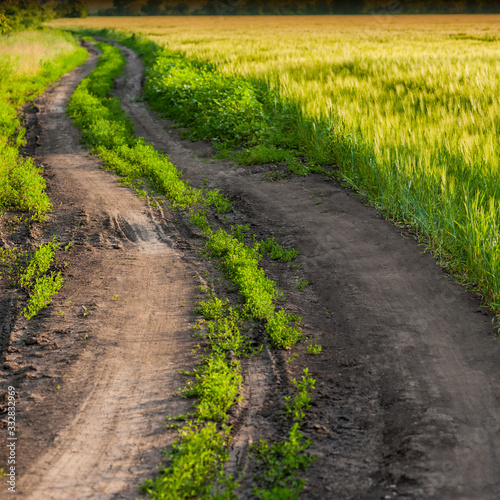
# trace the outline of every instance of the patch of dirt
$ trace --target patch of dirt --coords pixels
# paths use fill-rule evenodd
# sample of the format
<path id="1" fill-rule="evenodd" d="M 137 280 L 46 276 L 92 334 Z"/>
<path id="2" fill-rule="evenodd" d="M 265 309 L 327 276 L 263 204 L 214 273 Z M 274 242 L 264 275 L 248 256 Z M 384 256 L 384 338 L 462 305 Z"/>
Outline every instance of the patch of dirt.
<path id="1" fill-rule="evenodd" d="M 385 220 L 358 197 L 335 182 L 316 175 L 267 183 L 264 171 L 206 159 L 210 145 L 180 140 L 180 132 L 137 100 L 141 90 L 142 63 L 134 53 L 124 48 L 128 63 L 124 77 L 117 82 L 117 91 L 139 134 L 167 153 L 194 186 L 201 187 L 204 179 L 233 199 L 238 209 L 230 222 L 249 222 L 254 233 L 276 237 L 280 243 L 291 245 L 299 251 L 300 273 L 284 265 L 264 262 L 266 270 L 279 284 L 288 298 L 288 308 L 301 314 L 311 340 L 297 347 L 299 358 L 289 364 L 284 362 L 287 354 L 272 352 L 256 371 L 257 380 L 250 380 L 246 390 L 256 392 L 255 404 L 247 404 L 246 417 L 237 434 L 233 461 L 238 469 L 245 468 L 247 445 L 257 438 L 279 436 L 280 428 L 275 402 L 290 392 L 290 377 L 299 377 L 306 366 L 317 380 L 313 406 L 305 421 L 305 433 L 314 441 L 310 451 L 318 458 L 305 473 L 307 482 L 302 498 L 375 499 L 381 498 L 490 499 L 500 498 L 500 402 L 500 344 L 494 337 L 491 313 L 482 307 L 478 297 L 453 281 L 411 235 Z M 324 348 L 319 356 L 307 354 L 306 343 L 318 343 Z M 296 285 L 302 276 L 310 285 L 301 293 Z M 241 496 L 249 495 L 249 485 L 243 485 Z"/>
<path id="2" fill-rule="evenodd" d="M 69 265 L 64 268 L 65 285 L 50 306 L 29 322 L 16 313 L 17 296 L 2 283 L 4 290 L 0 303 L 3 364 L 0 374 L 2 392 L 10 385 L 17 390 L 16 421 L 17 427 L 16 492 L 20 497 L 33 499 L 138 498 L 138 483 L 155 475 L 163 447 L 168 446 L 177 434 L 164 428 L 165 415 L 190 411 L 190 403 L 173 394 L 185 382 L 178 369 L 192 369 L 196 360 L 191 353 L 194 343 L 190 327 L 195 298 L 196 270 L 174 249 L 180 236 L 171 229 L 167 233 L 150 207 L 130 190 L 121 186 L 113 175 L 100 169 L 99 161 L 79 147 L 79 136 L 65 113 L 66 103 L 79 82 L 95 67 L 96 57 L 93 53 L 88 62 L 63 78 L 39 99 L 28 120 L 30 143 L 26 150 L 43 169 L 54 208 L 46 223 L 37 227 L 38 234 L 19 235 L 27 244 L 50 240 L 54 234 L 62 245 L 72 242 L 71 250 L 62 257 Z M 0 461 L 5 470 L 7 448 L 2 445 Z M 3 413 L 1 434 L 4 444 L 7 430 Z"/>

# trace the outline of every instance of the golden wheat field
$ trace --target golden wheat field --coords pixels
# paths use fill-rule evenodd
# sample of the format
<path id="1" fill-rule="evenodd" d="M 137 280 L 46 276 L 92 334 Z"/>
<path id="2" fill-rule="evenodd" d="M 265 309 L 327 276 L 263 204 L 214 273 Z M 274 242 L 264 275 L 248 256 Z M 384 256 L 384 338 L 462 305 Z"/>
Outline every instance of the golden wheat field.
<path id="1" fill-rule="evenodd" d="M 500 304 L 500 253 L 496 247 L 500 222 L 499 197 L 500 67 L 498 63 L 500 48 L 500 15 L 454 15 L 445 16 L 175 17 L 95 18 L 52 21 L 51 26 L 67 28 L 112 28 L 142 35 L 171 50 L 184 52 L 187 56 L 214 62 L 222 72 L 268 82 L 285 99 L 298 103 L 303 113 L 303 133 L 315 147 L 319 161 L 337 163 L 350 183 L 367 194 L 376 206 L 412 226 L 431 243 L 440 257 L 452 259 L 455 270 L 477 284 L 491 303 Z"/>

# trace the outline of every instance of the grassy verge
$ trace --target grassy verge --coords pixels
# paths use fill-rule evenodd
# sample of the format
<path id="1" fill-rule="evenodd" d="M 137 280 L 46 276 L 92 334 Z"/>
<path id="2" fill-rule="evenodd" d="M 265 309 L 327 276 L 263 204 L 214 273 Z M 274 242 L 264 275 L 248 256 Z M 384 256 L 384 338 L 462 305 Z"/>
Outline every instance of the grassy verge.
<path id="1" fill-rule="evenodd" d="M 31 160 L 19 157 L 19 147 L 24 144 L 25 131 L 18 116 L 20 107 L 42 93 L 50 84 L 85 61 L 88 55 L 86 50 L 77 46 L 72 37 L 64 32 L 42 31 L 18 33 L 0 36 L 0 211 L 17 210 L 30 213 L 36 220 L 40 220 L 50 208 L 50 201 L 45 192 L 45 181 Z"/>
<path id="2" fill-rule="evenodd" d="M 15 231 L 16 227 L 42 221 L 52 206 L 45 191 L 46 185 L 40 169 L 35 166 L 31 159 L 20 157 L 19 148 L 25 144 L 25 131 L 19 117 L 20 108 L 40 94 L 52 83 L 87 59 L 88 54 L 69 34 L 52 30 L 39 30 L 0 35 L 0 221 L 4 232 Z M 30 256 L 20 248 L 1 249 L 0 272 L 4 275 L 9 275 L 13 284 L 28 292 L 28 303 L 22 314 L 29 320 L 48 304 L 64 283 L 59 271 L 49 272 L 58 243 L 53 241 L 40 245 Z M 25 212 L 25 216 L 19 216 L 17 212 Z"/>
<path id="3" fill-rule="evenodd" d="M 189 420 L 167 457 L 167 466 L 156 480 L 146 482 L 143 488 L 153 498 L 197 498 L 206 497 L 233 498 L 234 479 L 224 476 L 223 464 L 228 459 L 227 448 L 230 438 L 230 428 L 225 425 L 228 410 L 237 400 L 242 381 L 241 358 L 256 354 L 242 330 L 246 323 L 259 321 L 265 325 L 271 343 L 276 347 L 289 348 L 301 338 L 301 332 L 297 325 L 301 321 L 281 308 L 277 310 L 275 302 L 281 297 L 275 285 L 258 266 L 263 252 L 274 258 L 290 262 L 297 252 L 279 246 L 273 238 L 249 246 L 244 243 L 244 228 L 234 228 L 234 234 L 212 228 L 211 215 L 231 211 L 231 203 L 216 190 L 202 190 L 191 187 L 164 155 L 133 134 L 133 126 L 123 111 L 117 99 L 106 97 L 113 81 L 122 71 L 124 60 L 120 50 L 110 45 L 100 43 L 101 57 L 96 68 L 79 86 L 70 100 L 68 111 L 82 132 L 83 139 L 104 162 L 105 166 L 122 176 L 121 181 L 142 193 L 145 187 L 163 195 L 174 209 L 190 213 L 190 223 L 201 227 L 205 239 L 204 256 L 217 260 L 224 275 L 236 284 L 243 301 L 243 305 L 232 305 L 211 293 L 207 300 L 200 302 L 198 311 L 205 318 L 198 325 L 198 334 L 206 343 L 206 348 L 200 359 L 200 366 L 190 375 L 191 379 L 181 391 L 184 396 L 197 398 L 193 414 L 181 417 Z M 302 452 L 308 446 L 304 445 L 294 450 Z M 290 439 L 298 439 L 295 430 Z"/>

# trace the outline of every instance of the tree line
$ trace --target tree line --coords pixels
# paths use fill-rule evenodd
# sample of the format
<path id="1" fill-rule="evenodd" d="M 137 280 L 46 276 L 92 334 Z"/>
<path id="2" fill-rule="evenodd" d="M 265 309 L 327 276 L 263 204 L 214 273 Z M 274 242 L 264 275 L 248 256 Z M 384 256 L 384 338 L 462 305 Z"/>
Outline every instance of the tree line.
<path id="1" fill-rule="evenodd" d="M 186 0 L 175 1 L 155 0 L 114 0 L 112 8 L 99 10 L 99 15 L 312 15 L 357 14 L 441 14 L 464 13 L 500 13 L 500 0 L 374 0 L 304 0 L 297 2 L 286 0 L 208 0 L 203 4 Z"/>
<path id="2" fill-rule="evenodd" d="M 41 26 L 42 23 L 54 18 L 61 17 L 85 17 L 88 13 L 88 6 L 86 0 L 0 0 L 0 34 L 27 29 L 35 29 Z"/>

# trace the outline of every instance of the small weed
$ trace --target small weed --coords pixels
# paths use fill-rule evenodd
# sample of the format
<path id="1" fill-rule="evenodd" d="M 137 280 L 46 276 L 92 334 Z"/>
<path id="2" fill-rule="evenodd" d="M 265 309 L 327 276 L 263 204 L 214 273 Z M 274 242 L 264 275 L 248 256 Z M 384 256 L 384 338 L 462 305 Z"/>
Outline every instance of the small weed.
<path id="1" fill-rule="evenodd" d="M 258 444 L 251 447 L 251 451 L 256 460 L 261 472 L 255 478 L 258 485 L 254 487 L 254 493 L 257 498 L 265 500 L 278 499 L 298 500 L 298 495 L 303 488 L 305 483 L 303 479 L 296 481 L 296 477 L 300 470 L 304 470 L 315 457 L 310 456 L 305 453 L 306 449 L 311 445 L 311 441 L 304 438 L 299 428 L 299 424 L 295 422 L 290 429 L 288 439 L 270 444 L 265 440 L 260 440 Z"/>
<path id="2" fill-rule="evenodd" d="M 27 307 L 23 311 L 25 318 L 29 320 L 50 303 L 53 297 L 60 289 L 63 285 L 63 280 L 59 271 L 48 272 L 53 260 L 58 245 L 54 237 L 52 242 L 40 245 L 31 258 L 27 266 L 21 273 L 19 279 L 19 285 L 27 290 L 29 294 Z"/>
<path id="3" fill-rule="evenodd" d="M 277 243 L 275 237 L 264 239 L 260 244 L 259 249 L 268 256 L 272 259 L 277 260 L 284 262 L 290 262 L 295 259 L 298 254 L 297 250 L 292 248 L 286 249 Z"/>
<path id="4" fill-rule="evenodd" d="M 303 419 L 305 415 L 305 411 L 310 407 L 311 398 L 309 390 L 315 388 L 315 379 L 309 377 L 309 373 L 307 367 L 303 371 L 304 375 L 300 381 L 293 379 L 293 383 L 298 391 L 299 391 L 292 401 L 291 396 L 285 397 L 285 412 L 287 416 L 293 418 L 294 421 L 297 422 Z"/>
<path id="5" fill-rule="evenodd" d="M 231 211 L 232 207 L 231 202 L 216 189 L 214 190 L 210 190 L 205 193 L 205 202 L 207 206 L 212 206 L 218 214 L 227 213 Z"/>
<path id="6" fill-rule="evenodd" d="M 316 345 L 318 344 L 312 345 L 312 344 L 307 346 L 307 350 L 310 354 L 317 355 L 321 353 L 322 347 L 321 345 Z"/>
<path id="7" fill-rule="evenodd" d="M 141 487 L 144 492 L 154 499 L 209 498 L 234 498 L 233 490 L 236 484 L 231 477 L 226 477 L 223 470 L 223 465 L 229 458 L 227 447 L 230 437 L 230 428 L 224 426 L 221 432 L 214 423 L 196 424 L 190 422 L 179 430 L 179 438 L 174 442 L 170 451 L 164 455 L 167 463 L 160 476 L 154 480 L 146 480 Z M 225 494 L 221 494 L 222 490 Z"/>
<path id="8" fill-rule="evenodd" d="M 116 301 L 118 298 L 118 294 L 115 294 L 112 298 L 113 301 Z"/>
<path id="9" fill-rule="evenodd" d="M 209 227 L 209 223 L 208 222 L 206 213 L 204 211 L 192 210 L 191 209 L 190 214 L 189 224 L 195 226 L 199 227 L 203 229 Z"/>
<path id="10" fill-rule="evenodd" d="M 296 284 L 296 288 L 300 291 L 304 291 L 306 287 L 309 283 L 308 281 L 302 278 L 300 278 L 298 282 Z"/>
<path id="11" fill-rule="evenodd" d="M 231 230 L 233 235 L 238 241 L 243 242 L 246 240 L 250 227 L 248 223 L 247 224 L 241 225 L 237 225 L 231 226 Z"/>

